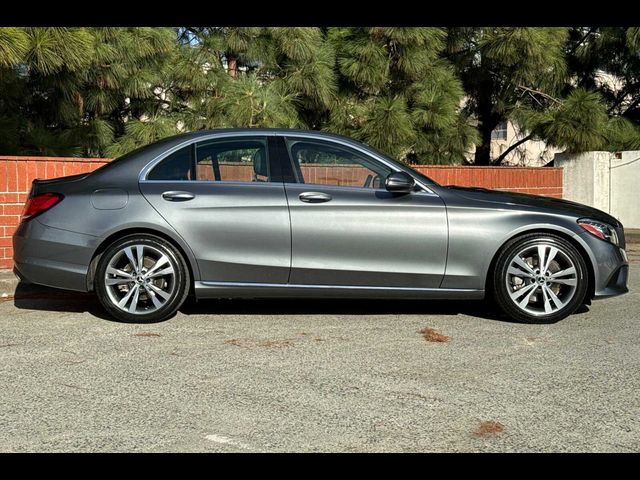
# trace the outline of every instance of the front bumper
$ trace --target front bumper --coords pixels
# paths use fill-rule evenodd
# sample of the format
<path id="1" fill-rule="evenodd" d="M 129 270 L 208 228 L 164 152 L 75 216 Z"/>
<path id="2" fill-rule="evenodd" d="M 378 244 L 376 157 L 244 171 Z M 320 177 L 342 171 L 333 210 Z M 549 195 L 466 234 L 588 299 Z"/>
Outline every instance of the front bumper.
<path id="1" fill-rule="evenodd" d="M 99 243 L 99 237 L 73 232 L 44 225 L 35 218 L 20 225 L 13 236 L 14 264 L 17 275 L 28 282 L 47 286 L 78 291 L 87 291 L 87 272 L 93 254 Z"/>
<path id="2" fill-rule="evenodd" d="M 623 233 L 621 230 L 618 235 L 621 236 L 621 247 L 616 246 L 608 242 L 599 239 L 587 232 L 580 234 L 580 238 L 589 246 L 589 254 L 593 268 L 594 276 L 594 299 L 598 299 L 610 297 L 623 294 L 629 291 L 627 286 L 629 270 L 629 266 L 628 259 L 624 250 L 624 242 Z"/>

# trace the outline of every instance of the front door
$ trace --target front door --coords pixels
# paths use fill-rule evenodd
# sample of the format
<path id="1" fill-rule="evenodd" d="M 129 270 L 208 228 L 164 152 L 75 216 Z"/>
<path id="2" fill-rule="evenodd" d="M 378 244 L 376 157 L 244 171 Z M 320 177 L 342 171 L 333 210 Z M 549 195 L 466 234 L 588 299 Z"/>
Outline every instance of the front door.
<path id="1" fill-rule="evenodd" d="M 267 137 L 237 137 L 199 141 L 169 155 L 150 171 L 146 180 L 141 182 L 140 187 L 147 200 L 187 242 L 195 254 L 203 281 L 234 282 L 286 283 L 289 275 L 291 250 L 290 221 L 284 188 L 270 161 Z"/>
<path id="2" fill-rule="evenodd" d="M 360 151 L 336 142 L 293 136 L 285 139 L 287 160 L 291 160 L 295 181 L 286 181 L 285 187 L 290 209 L 292 236 L 292 266 L 289 284 L 427 288 L 438 288 L 444 275 L 447 250 L 447 223 L 445 207 L 438 195 L 425 191 L 416 191 L 405 195 L 385 191 L 384 180 L 393 169 L 378 160 Z"/>

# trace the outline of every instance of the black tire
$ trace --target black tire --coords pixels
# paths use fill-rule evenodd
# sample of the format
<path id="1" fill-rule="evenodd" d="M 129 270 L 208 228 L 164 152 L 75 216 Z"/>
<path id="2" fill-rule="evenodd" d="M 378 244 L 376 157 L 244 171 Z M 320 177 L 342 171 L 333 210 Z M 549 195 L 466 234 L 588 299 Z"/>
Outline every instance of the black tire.
<path id="1" fill-rule="evenodd" d="M 134 234 L 122 238 L 116 241 L 105 250 L 100 259 L 96 272 L 94 284 L 96 293 L 101 304 L 109 314 L 119 321 L 130 323 L 151 323 L 163 321 L 174 315 L 184 302 L 188 294 L 191 280 L 189 270 L 185 260 L 181 254 L 173 245 L 162 238 L 147 234 Z M 113 298 L 118 293 L 109 292 L 106 277 L 107 269 L 111 261 L 128 247 L 132 247 L 138 245 L 151 247 L 151 252 L 159 252 L 167 256 L 168 260 L 167 264 L 174 268 L 171 279 L 172 288 L 162 306 L 148 313 L 143 310 L 136 313 L 130 313 L 118 307 L 114 302 Z M 149 308 L 153 308 L 150 297 L 145 303 L 149 304 Z M 128 289 L 130 285 L 136 285 L 133 281 L 122 288 Z M 140 291 L 144 292 L 141 286 Z M 145 293 L 140 295 L 149 295 Z"/>
<path id="2" fill-rule="evenodd" d="M 508 242 L 499 253 L 495 265 L 491 287 L 493 299 L 504 313 L 516 321 L 533 324 L 539 324 L 554 323 L 565 318 L 575 312 L 583 303 L 588 287 L 588 273 L 587 266 L 583 257 L 573 244 L 560 236 L 544 233 L 532 233 L 515 238 Z M 515 304 L 519 301 L 524 301 L 526 294 L 516 300 L 512 299 L 511 295 L 517 293 L 519 286 L 510 284 L 513 280 L 508 271 L 513 259 L 521 252 L 529 248 L 537 248 L 538 245 L 556 248 L 567 262 L 572 262 L 575 270 L 575 290 L 571 290 L 571 286 L 565 286 L 546 283 L 547 286 L 552 285 L 559 290 L 557 298 L 562 301 L 561 295 L 564 288 L 568 289 L 566 302 L 562 308 L 558 307 L 549 299 L 549 305 L 558 310 L 548 313 L 541 311 L 545 308 L 544 301 L 549 294 L 541 291 L 544 287 L 544 279 L 540 280 L 543 275 L 537 274 L 532 278 L 527 278 L 522 282 L 531 282 L 530 287 L 536 302 L 540 302 L 539 311 L 533 314 L 523 309 L 527 308 L 531 310 L 537 308 L 529 303 L 522 308 Z M 543 285 L 537 286 L 537 281 L 542 281 Z"/>

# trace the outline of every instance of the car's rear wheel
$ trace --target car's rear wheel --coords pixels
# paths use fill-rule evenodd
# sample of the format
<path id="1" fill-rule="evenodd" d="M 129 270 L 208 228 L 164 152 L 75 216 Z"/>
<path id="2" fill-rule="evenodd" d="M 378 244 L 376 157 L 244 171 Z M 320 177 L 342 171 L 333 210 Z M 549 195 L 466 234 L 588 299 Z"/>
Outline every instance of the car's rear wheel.
<path id="1" fill-rule="evenodd" d="M 188 268 L 183 257 L 169 242 L 151 235 L 133 235 L 122 238 L 108 247 L 101 257 L 95 276 L 95 290 L 102 305 L 112 316 L 121 321 L 147 323 L 165 320 L 174 314 L 184 301 L 188 293 L 190 281 Z"/>
<path id="2" fill-rule="evenodd" d="M 552 323 L 560 320 L 575 312 L 582 303 L 588 286 L 587 267 L 581 254 L 571 243 L 562 237 L 551 234 L 529 234 L 514 239 L 505 245 L 496 262 L 493 280 L 494 296 L 500 308 L 513 319 L 527 323 Z"/>

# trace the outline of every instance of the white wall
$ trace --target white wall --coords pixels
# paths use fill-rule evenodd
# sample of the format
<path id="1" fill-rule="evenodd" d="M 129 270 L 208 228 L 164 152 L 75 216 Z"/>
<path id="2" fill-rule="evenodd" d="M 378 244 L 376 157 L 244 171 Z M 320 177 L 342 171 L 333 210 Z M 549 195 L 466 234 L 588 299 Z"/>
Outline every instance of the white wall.
<path id="1" fill-rule="evenodd" d="M 610 177 L 611 182 L 610 201 L 612 214 L 617 218 L 628 228 L 640 228 L 640 151 L 624 151 L 619 159 L 613 158 L 611 162 Z"/>
<path id="2" fill-rule="evenodd" d="M 629 151 L 616 154 L 611 152 L 596 151 L 577 154 L 560 153 L 555 155 L 554 165 L 563 168 L 563 198 L 595 207 L 608 213 L 620 220 L 626 228 L 640 228 L 640 151 Z"/>

